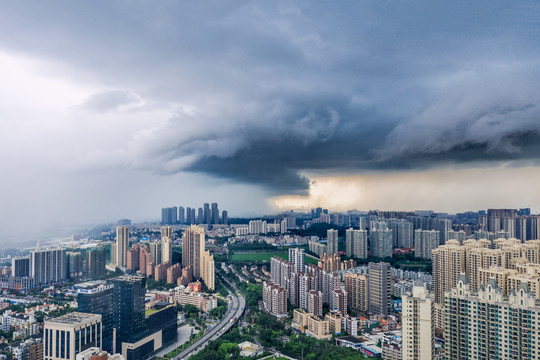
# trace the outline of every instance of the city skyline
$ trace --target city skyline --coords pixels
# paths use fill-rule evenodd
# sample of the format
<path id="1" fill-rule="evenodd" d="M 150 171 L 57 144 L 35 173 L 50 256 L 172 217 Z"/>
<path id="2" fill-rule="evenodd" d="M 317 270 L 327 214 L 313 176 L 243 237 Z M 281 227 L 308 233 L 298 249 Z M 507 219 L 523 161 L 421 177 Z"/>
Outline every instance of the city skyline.
<path id="1" fill-rule="evenodd" d="M 0 186 L 1 245 L 40 238 L 62 228 L 112 222 L 124 217 L 139 221 L 158 219 L 158 210 L 171 204 L 196 204 L 210 200 L 229 212 L 229 217 L 254 217 L 273 212 L 321 206 L 338 211 L 349 209 L 431 210 L 453 212 L 482 209 L 531 207 L 535 213 L 540 210 L 540 192 L 534 181 L 539 178 L 540 110 L 538 61 L 540 30 L 536 20 L 540 5 L 533 1 L 510 3 L 499 1 L 435 3 L 423 0 L 410 3 L 382 3 L 375 1 L 337 5 L 306 2 L 251 3 L 215 2 L 191 4 L 112 3 L 101 1 L 83 4 L 29 2 L 0 4 L 0 11 L 9 21 L 0 23 L 0 63 L 4 76 L 0 88 L 0 166 L 3 170 Z"/>

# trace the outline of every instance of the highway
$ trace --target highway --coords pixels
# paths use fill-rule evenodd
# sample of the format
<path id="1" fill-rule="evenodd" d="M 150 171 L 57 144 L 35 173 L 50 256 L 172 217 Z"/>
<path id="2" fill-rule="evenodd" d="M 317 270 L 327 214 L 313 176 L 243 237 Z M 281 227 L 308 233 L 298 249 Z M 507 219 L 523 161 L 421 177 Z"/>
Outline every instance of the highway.
<path id="1" fill-rule="evenodd" d="M 223 278 L 237 293 L 238 297 L 228 289 L 231 299 L 229 303 L 228 309 L 223 319 L 216 326 L 206 333 L 203 337 L 199 339 L 175 357 L 174 360 L 181 360 L 188 359 L 190 355 L 194 355 L 206 347 L 209 342 L 215 340 L 228 331 L 241 316 L 245 308 L 245 299 L 236 288 Z"/>

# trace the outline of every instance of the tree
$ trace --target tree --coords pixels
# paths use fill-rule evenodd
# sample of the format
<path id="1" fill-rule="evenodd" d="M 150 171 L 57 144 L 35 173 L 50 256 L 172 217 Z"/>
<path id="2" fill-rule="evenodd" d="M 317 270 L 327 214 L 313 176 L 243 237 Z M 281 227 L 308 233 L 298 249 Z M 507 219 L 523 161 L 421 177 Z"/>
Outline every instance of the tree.
<path id="1" fill-rule="evenodd" d="M 183 309 L 187 317 L 193 317 L 191 316 L 196 315 L 199 313 L 199 309 L 193 305 L 191 304 L 187 304 L 185 305 L 184 305 Z"/>
<path id="2" fill-rule="evenodd" d="M 236 343 L 228 342 L 224 342 L 219 346 L 218 351 L 219 355 L 224 358 L 229 358 L 239 353 L 240 351 L 239 347 Z"/>

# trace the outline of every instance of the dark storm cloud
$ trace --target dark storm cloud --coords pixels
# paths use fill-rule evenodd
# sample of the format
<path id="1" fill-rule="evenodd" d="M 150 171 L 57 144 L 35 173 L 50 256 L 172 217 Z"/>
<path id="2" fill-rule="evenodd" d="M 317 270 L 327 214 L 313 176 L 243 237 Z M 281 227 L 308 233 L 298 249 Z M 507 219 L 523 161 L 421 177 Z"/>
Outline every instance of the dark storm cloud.
<path id="1" fill-rule="evenodd" d="M 134 134 L 131 142 L 120 145 L 120 163 L 168 174 L 187 170 L 264 185 L 280 193 L 307 190 L 308 180 L 299 174 L 304 171 L 422 168 L 479 161 L 490 162 L 528 159 L 537 160 L 540 128 L 539 3 L 494 1 L 411 2 L 385 1 L 325 3 L 301 2 L 231 2 L 158 2 L 78 2 L 3 3 L 0 27 L 0 46 L 31 56 L 43 57 L 64 63 L 73 78 L 107 84 L 120 90 L 93 93 L 81 108 L 103 113 L 141 102 L 142 97 L 154 107 L 173 105 L 178 109 L 168 122 Z"/>

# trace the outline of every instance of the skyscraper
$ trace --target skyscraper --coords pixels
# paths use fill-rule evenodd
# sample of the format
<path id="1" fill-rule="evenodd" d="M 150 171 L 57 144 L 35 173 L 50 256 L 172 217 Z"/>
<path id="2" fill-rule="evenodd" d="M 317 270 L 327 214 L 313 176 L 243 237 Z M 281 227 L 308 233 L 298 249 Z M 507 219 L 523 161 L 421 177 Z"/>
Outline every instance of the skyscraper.
<path id="1" fill-rule="evenodd" d="M 199 208 L 198 211 L 197 224 L 204 224 L 205 222 L 205 218 L 203 208 Z"/>
<path id="2" fill-rule="evenodd" d="M 30 252 L 30 275 L 34 280 L 36 285 L 41 285 L 59 282 L 66 280 L 67 276 L 67 264 L 66 249 L 37 249 Z"/>
<path id="3" fill-rule="evenodd" d="M 333 229 L 329 229 L 328 231 L 327 229 L 327 254 L 331 255 L 339 253 L 338 252 L 338 231 Z"/>
<path id="4" fill-rule="evenodd" d="M 172 265 L 172 237 L 173 233 L 172 231 L 172 227 L 168 226 L 170 227 L 162 227 L 161 231 L 162 235 L 161 242 L 161 262 L 163 263 L 167 262 Z"/>
<path id="5" fill-rule="evenodd" d="M 402 296 L 402 352 L 404 360 L 430 360 L 434 358 L 434 351 L 435 347 L 434 340 L 435 333 L 432 317 L 434 307 L 432 299 L 420 279 L 414 285 L 412 293 Z"/>
<path id="6" fill-rule="evenodd" d="M 222 224 L 227 225 L 228 225 L 228 212 L 225 210 L 223 210 L 222 213 Z"/>
<path id="7" fill-rule="evenodd" d="M 367 258 L 368 253 L 367 230 L 355 230 L 351 228 L 346 230 L 346 253 L 347 257 L 362 258 L 360 259 Z"/>
<path id="8" fill-rule="evenodd" d="M 87 266 L 88 276 L 92 279 L 96 279 L 101 277 L 105 275 L 106 271 L 106 267 L 107 253 L 105 249 L 97 248 L 92 248 L 88 253 Z"/>
<path id="9" fill-rule="evenodd" d="M 432 260 L 432 251 L 438 247 L 440 242 L 440 231 L 434 230 L 419 230 L 415 230 L 415 257 L 420 258 Z"/>
<path id="10" fill-rule="evenodd" d="M 214 224 L 219 224 L 219 213 L 218 204 L 216 203 L 212 203 L 211 206 L 211 223 Z"/>
<path id="11" fill-rule="evenodd" d="M 293 264 L 295 272 L 296 271 L 304 271 L 305 261 L 305 251 L 304 249 L 296 248 L 290 248 L 289 251 L 289 262 Z"/>
<path id="12" fill-rule="evenodd" d="M 192 215 L 192 209 L 189 207 L 187 207 L 186 210 L 186 224 L 190 225 L 194 223 L 194 221 Z"/>
<path id="13" fill-rule="evenodd" d="M 46 320 L 44 324 L 44 359 L 49 360 L 58 360 L 75 359 L 77 354 L 90 347 L 96 347 L 101 348 L 102 333 L 101 332 L 101 315 L 76 312 L 72 312 L 52 319 Z"/>
<path id="14" fill-rule="evenodd" d="M 184 224 L 185 222 L 185 211 L 184 207 L 180 206 L 179 208 L 178 206 L 178 223 L 180 224 Z"/>
<path id="15" fill-rule="evenodd" d="M 157 265 L 161 264 L 162 260 L 162 243 L 157 241 L 154 241 L 149 244 L 150 249 L 151 261 L 155 267 L 156 264 Z"/>
<path id="16" fill-rule="evenodd" d="M 390 264 L 382 262 L 378 263 L 369 262 L 369 296 L 368 313 L 376 315 L 380 314 L 389 315 L 391 303 L 390 293 L 391 279 Z"/>
<path id="17" fill-rule="evenodd" d="M 89 282 L 75 285 L 77 289 L 77 295 L 78 311 L 85 313 L 98 314 L 102 316 L 102 349 L 110 353 L 113 353 L 113 285 L 96 282 Z"/>
<path id="18" fill-rule="evenodd" d="M 136 276 L 121 276 L 109 280 L 113 286 L 113 325 L 116 330 L 116 352 L 120 351 L 122 342 L 127 342 L 131 343 L 138 340 L 141 334 L 146 330 L 145 315 L 145 278 Z"/>
<path id="19" fill-rule="evenodd" d="M 193 274 L 195 278 L 201 278 L 201 272 L 200 270 L 201 266 L 201 254 L 203 253 L 205 246 L 205 233 L 202 227 L 192 225 L 191 227 L 187 228 L 184 232 L 182 243 L 182 263 L 183 267 L 191 266 L 193 270 Z"/>
<path id="20" fill-rule="evenodd" d="M 392 230 L 386 228 L 382 228 L 371 228 L 369 238 L 370 236 L 370 255 L 374 257 L 384 258 L 392 256 L 392 241 L 393 243 L 392 234 Z"/>
<path id="21" fill-rule="evenodd" d="M 15 277 L 28 277 L 30 274 L 30 256 L 23 256 L 19 257 L 16 257 L 12 258 L 12 276 Z"/>
<path id="22" fill-rule="evenodd" d="M 210 224 L 212 215 L 210 207 L 208 203 L 204 203 L 203 221 L 202 223 L 206 224 Z"/>
<path id="23" fill-rule="evenodd" d="M 115 252 L 116 250 L 115 258 L 115 262 L 114 264 L 118 267 L 127 267 L 127 254 L 129 243 L 129 226 L 117 226 L 116 230 L 117 234 L 116 239 L 116 243 Z"/>

